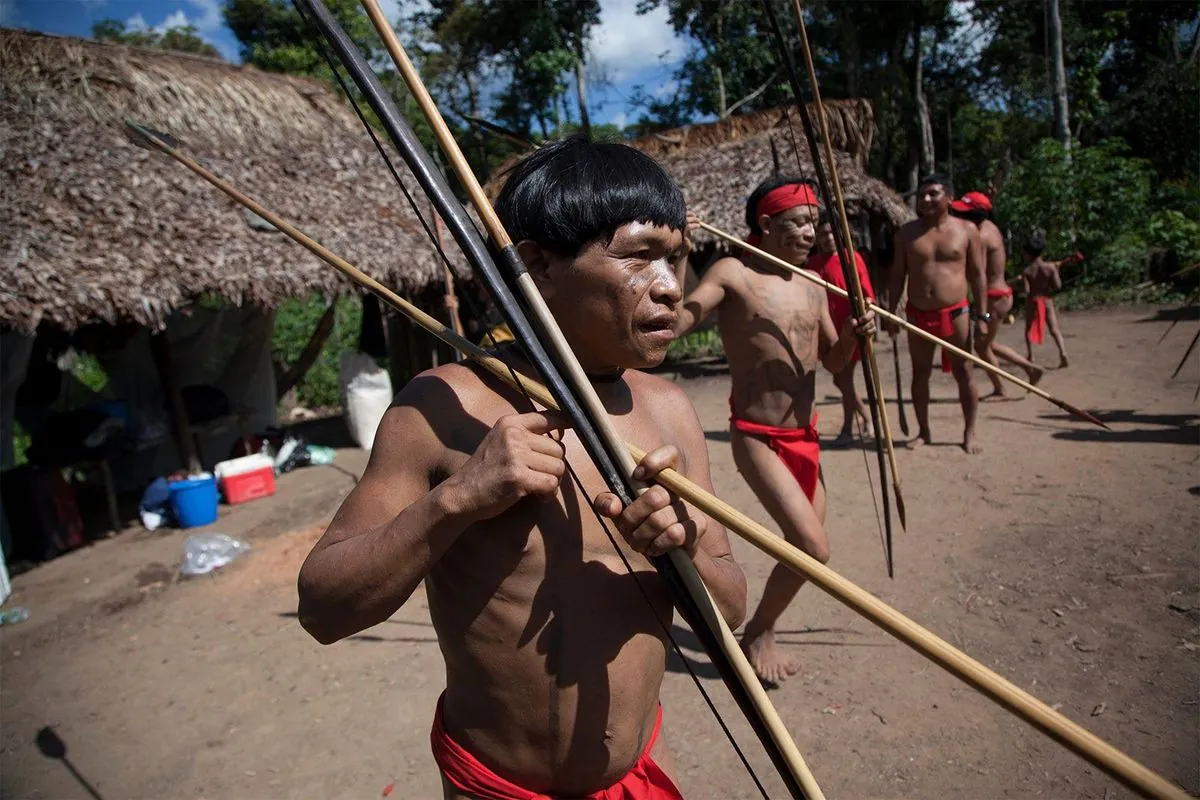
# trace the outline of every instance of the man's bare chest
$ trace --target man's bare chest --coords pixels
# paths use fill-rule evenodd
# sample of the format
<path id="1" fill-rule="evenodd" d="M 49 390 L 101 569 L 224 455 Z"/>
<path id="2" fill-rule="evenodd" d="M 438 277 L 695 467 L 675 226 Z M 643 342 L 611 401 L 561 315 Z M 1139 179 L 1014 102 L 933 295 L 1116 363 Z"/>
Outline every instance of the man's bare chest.
<path id="1" fill-rule="evenodd" d="M 934 265 L 941 267 L 960 266 L 965 268 L 969 239 L 962 233 L 931 230 L 916 237 L 910 244 L 911 261 L 919 266 Z"/>

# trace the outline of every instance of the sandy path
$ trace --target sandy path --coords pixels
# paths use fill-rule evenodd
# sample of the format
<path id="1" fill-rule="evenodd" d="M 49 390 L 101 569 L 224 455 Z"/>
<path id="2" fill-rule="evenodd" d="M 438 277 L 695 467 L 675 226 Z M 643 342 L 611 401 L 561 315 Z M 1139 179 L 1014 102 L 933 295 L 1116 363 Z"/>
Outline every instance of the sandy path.
<path id="1" fill-rule="evenodd" d="M 1181 323 L 1160 348 L 1154 344 L 1166 327 L 1152 308 L 1069 315 L 1064 320 L 1073 367 L 1046 376 L 1049 391 L 1102 413 L 1115 432 L 1084 427 L 1038 399 L 984 406 L 980 425 L 984 456 L 970 457 L 953 445 L 962 430 L 951 379 L 935 377 L 933 426 L 944 445 L 898 454 L 911 519 L 909 533 L 896 532 L 897 579 L 887 580 L 860 449 L 825 453 L 834 568 L 1118 746 L 1195 792 L 1200 790 L 1200 620 L 1197 415 L 1192 396 L 1200 371 L 1193 362 L 1175 383 L 1168 380 L 1195 323 Z M 42 726 L 55 726 L 74 768 L 104 797 L 376 797 L 392 781 L 401 798 L 436 797 L 437 783 L 428 748 L 428 723 L 443 679 L 437 645 L 420 598 L 384 624 L 329 649 L 307 640 L 293 617 L 295 569 L 350 482 L 346 474 L 315 468 L 285 477 L 277 504 L 225 518 L 218 529 L 252 538 L 256 551 L 222 575 L 183 582 L 156 583 L 174 566 L 180 540 L 121 537 L 18 577 L 14 601 L 31 607 L 35 619 L 0 631 L 1 793 L 6 798 L 86 797 L 86 791 L 65 766 L 40 756 L 33 742 Z M 812 588 L 806 588 L 785 618 L 783 640 L 805 668 L 772 696 L 829 797 L 1125 797 L 1126 793 L 1081 761 Z M 753 788 L 691 683 L 675 664 L 663 688 L 669 737 L 689 797 L 752 797 Z M 681 378 L 708 431 L 718 494 L 762 521 L 765 515 L 733 469 L 726 430 L 728 382 L 720 371 L 705 378 Z M 775 797 L 783 792 L 710 667 L 695 667 Z M 755 603 L 771 563 L 737 542 Z M 821 431 L 831 436 L 840 424 L 840 409 L 827 376 L 821 377 Z M 352 472 L 362 468 L 361 454 L 344 454 L 338 464 Z M 885 380 L 894 400 L 890 355 L 884 343 Z M 694 639 L 680 630 L 684 651 L 696 655 Z M 1020 332 L 1006 327 L 1002 339 L 1015 344 Z"/>

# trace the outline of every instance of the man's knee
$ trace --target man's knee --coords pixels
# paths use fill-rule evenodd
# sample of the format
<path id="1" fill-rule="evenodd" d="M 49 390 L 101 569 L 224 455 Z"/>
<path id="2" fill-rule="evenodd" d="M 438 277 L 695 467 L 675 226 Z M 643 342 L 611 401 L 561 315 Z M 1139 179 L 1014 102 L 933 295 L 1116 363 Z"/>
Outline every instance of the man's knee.
<path id="1" fill-rule="evenodd" d="M 824 564 L 828 564 L 831 556 L 829 544 L 827 538 L 822 541 L 808 541 L 803 549 L 813 558 Z"/>

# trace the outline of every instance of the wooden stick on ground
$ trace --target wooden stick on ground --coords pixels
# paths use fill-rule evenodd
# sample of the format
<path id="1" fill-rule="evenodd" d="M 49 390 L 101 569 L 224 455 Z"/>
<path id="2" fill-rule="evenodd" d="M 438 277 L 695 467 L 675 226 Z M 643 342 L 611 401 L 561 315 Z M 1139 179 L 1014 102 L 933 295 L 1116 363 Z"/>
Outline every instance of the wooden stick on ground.
<path id="1" fill-rule="evenodd" d="M 673 470 L 665 470 L 655 480 L 763 552 L 797 572 L 842 603 L 1110 775 L 1143 796 L 1179 800 L 1189 796 L 1177 786 L 1009 682 L 904 615 Z M 548 408 L 556 407 L 550 393 L 539 383 L 516 373 L 506 364 L 464 338 L 326 248 L 189 157 L 168 146 L 144 128 L 132 127 L 147 143 L 176 160 L 356 282 L 380 296 L 428 332 L 465 353 L 499 379 L 523 391 Z M 646 451 L 633 445 L 627 445 L 631 458 L 640 462 Z"/>
<path id="2" fill-rule="evenodd" d="M 945 348 L 948 352 L 965 359 L 993 374 L 1011 382 L 1072 414 L 1108 430 L 1109 426 L 1091 414 L 1051 395 L 1046 391 L 991 364 L 983 359 L 948 342 L 910 323 L 905 319 L 873 303 L 868 305 L 878 316 L 898 324 L 909 332 Z M 825 281 L 812 272 L 795 266 L 705 222 L 699 222 L 700 228 L 753 254 L 779 267 L 793 272 L 808 280 L 824 287 L 829 291 L 844 297 L 849 297 L 846 291 Z"/>

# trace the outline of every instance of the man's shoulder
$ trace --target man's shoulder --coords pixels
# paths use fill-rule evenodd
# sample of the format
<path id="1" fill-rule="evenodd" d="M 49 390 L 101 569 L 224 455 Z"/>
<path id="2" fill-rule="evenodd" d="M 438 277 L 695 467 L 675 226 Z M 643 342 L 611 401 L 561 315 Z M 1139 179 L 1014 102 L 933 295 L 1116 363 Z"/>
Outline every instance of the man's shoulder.
<path id="1" fill-rule="evenodd" d="M 898 238 L 908 240 L 916 237 L 925 230 L 924 222 L 919 218 L 908 221 L 901 225 L 898 229 L 896 234 Z"/>
<path id="2" fill-rule="evenodd" d="M 989 244 L 1003 246 L 1003 234 L 995 223 L 990 220 L 985 220 L 979 229 L 981 237 Z"/>
<path id="3" fill-rule="evenodd" d="M 740 270 L 745 268 L 745 263 L 741 258 L 734 254 L 730 254 L 721 257 L 712 263 L 707 272 L 705 277 L 712 275 L 715 277 L 724 278 L 735 274 Z"/>
<path id="4" fill-rule="evenodd" d="M 485 377 L 481 368 L 468 361 L 439 366 L 422 372 L 407 383 L 394 398 L 393 407 L 408 407 L 416 410 L 429 419 L 448 420 L 457 416 L 469 415 L 473 409 L 497 397 L 497 391 L 490 376 Z"/>

